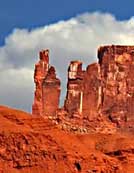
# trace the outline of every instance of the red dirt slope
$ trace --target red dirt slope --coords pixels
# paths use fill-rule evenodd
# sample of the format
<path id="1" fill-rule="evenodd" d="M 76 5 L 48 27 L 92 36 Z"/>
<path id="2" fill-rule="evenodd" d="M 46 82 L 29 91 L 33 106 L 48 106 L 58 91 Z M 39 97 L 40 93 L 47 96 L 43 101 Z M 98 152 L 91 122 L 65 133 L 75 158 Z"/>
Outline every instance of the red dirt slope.
<path id="1" fill-rule="evenodd" d="M 132 134 L 103 134 L 99 133 L 89 134 L 75 134 L 63 131 L 51 122 L 40 117 L 34 118 L 29 114 L 18 110 L 14 110 L 0 105 L 0 173 L 80 173 L 78 172 L 85 173 L 134 173 L 134 142 Z"/>

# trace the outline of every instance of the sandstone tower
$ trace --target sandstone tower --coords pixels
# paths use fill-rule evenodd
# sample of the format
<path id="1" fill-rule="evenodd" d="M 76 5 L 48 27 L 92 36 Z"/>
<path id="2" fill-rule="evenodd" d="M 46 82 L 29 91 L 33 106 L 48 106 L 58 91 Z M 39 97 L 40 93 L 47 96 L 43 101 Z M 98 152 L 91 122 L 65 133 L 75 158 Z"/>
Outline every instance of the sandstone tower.
<path id="1" fill-rule="evenodd" d="M 32 107 L 32 114 L 35 115 L 47 116 L 51 115 L 55 115 L 57 108 L 58 110 L 59 105 L 60 87 L 60 81 L 56 76 L 55 68 L 54 67 L 49 65 L 49 50 L 44 50 L 40 52 L 40 59 L 38 63 L 35 66 L 34 80 L 36 88 L 35 89 L 34 103 Z"/>
<path id="2" fill-rule="evenodd" d="M 128 125 L 129 126 L 133 126 L 134 116 L 134 52 L 134 46 L 116 46 L 113 45 L 109 46 L 103 46 L 98 49 L 98 63 L 94 63 L 87 66 L 86 70 L 82 70 L 82 62 L 78 61 L 71 61 L 69 65 L 68 72 L 67 91 L 65 100 L 63 110 L 67 112 L 69 118 L 77 117 L 82 120 L 87 119 L 88 121 L 92 121 L 100 116 L 120 126 Z M 35 65 L 35 69 L 34 80 L 36 85 L 35 96 L 33 107 L 33 114 L 38 115 L 54 115 L 58 109 L 60 93 L 60 80 L 56 78 L 56 75 L 54 67 L 50 67 L 49 62 L 49 50 L 44 51 L 40 52 L 40 58 L 39 62 Z"/>
<path id="3" fill-rule="evenodd" d="M 67 112 L 71 115 L 76 114 L 82 114 L 83 95 L 83 75 L 82 66 L 82 62 L 78 61 L 72 61 L 69 66 L 68 71 L 68 78 L 67 89 L 67 93 L 65 102 L 64 107 Z"/>
<path id="4" fill-rule="evenodd" d="M 120 124 L 124 123 L 124 122 L 129 124 L 134 122 L 134 117 L 134 46 L 105 46 L 100 48 L 98 51 L 98 55 L 100 67 L 101 79 L 101 93 L 102 99 L 101 110 L 102 114 L 108 116 L 111 120 Z"/>

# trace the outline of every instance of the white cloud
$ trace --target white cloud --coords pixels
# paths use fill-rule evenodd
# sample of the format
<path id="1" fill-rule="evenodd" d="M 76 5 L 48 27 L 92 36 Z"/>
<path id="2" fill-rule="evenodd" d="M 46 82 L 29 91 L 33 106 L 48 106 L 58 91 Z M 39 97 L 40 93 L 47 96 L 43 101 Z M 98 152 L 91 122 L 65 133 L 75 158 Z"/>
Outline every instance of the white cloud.
<path id="1" fill-rule="evenodd" d="M 26 110 L 31 111 L 32 94 L 34 89 L 33 86 L 33 79 L 32 81 L 33 71 L 30 69 L 26 68 L 16 69 L 11 68 L 8 68 L 1 70 L 0 77 L 1 82 L 0 85 L 0 103 L 3 104 L 22 109 Z"/>
<path id="2" fill-rule="evenodd" d="M 30 111 L 33 97 L 33 82 L 32 77 L 35 63 L 38 59 L 38 53 L 40 49 L 49 48 L 50 50 L 50 64 L 54 65 L 62 81 L 65 88 L 65 78 L 68 64 L 70 60 L 76 59 L 80 59 L 86 64 L 93 63 L 91 62 L 97 61 L 96 55 L 97 49 L 100 45 L 112 44 L 129 45 L 134 45 L 134 17 L 128 20 L 123 21 L 119 21 L 111 14 L 95 12 L 96 13 L 86 13 L 73 18 L 67 21 L 60 21 L 57 23 L 42 27 L 34 29 L 30 31 L 26 29 L 14 29 L 12 33 L 5 39 L 5 45 L 2 47 L 0 47 L 0 76 L 1 80 L 0 91 L 0 103 L 5 104 Z"/>

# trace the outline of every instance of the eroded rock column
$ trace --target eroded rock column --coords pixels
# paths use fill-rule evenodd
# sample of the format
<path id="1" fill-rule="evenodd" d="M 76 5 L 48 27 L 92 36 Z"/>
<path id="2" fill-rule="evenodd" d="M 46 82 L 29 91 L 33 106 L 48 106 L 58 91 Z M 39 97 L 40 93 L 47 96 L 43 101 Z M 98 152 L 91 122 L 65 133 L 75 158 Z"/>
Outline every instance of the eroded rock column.
<path id="1" fill-rule="evenodd" d="M 44 50 L 40 52 L 39 57 L 40 59 L 38 63 L 36 65 L 35 63 L 34 79 L 35 85 L 36 89 L 35 87 L 34 103 L 32 107 L 32 114 L 37 115 L 42 115 L 43 113 L 43 86 L 42 88 L 43 84 L 43 81 L 45 78 L 48 72 L 49 66 L 49 50 Z"/>
<path id="2" fill-rule="evenodd" d="M 39 62 L 35 65 L 34 80 L 36 88 L 35 89 L 34 103 L 32 107 L 32 113 L 33 115 L 48 116 L 54 115 L 59 106 L 60 88 L 60 81 L 57 77 L 56 79 L 56 73 L 54 67 L 50 66 L 49 63 L 49 50 L 44 50 L 40 52 L 40 58 Z"/>
<path id="3" fill-rule="evenodd" d="M 82 62 L 78 61 L 71 61 L 68 69 L 68 76 L 67 93 L 66 98 L 64 106 L 65 110 L 71 115 L 80 115 L 82 114 L 83 104 L 83 75 L 82 66 Z"/>
<path id="4" fill-rule="evenodd" d="M 102 99 L 101 92 L 101 88 L 100 75 L 99 77 L 100 72 L 100 68 L 99 64 L 95 63 L 94 64 L 88 65 L 86 71 L 84 75 L 83 86 L 84 90 L 83 88 L 83 116 L 86 117 L 91 120 L 97 117 L 99 112 L 100 106 Z"/>
<path id="5" fill-rule="evenodd" d="M 52 66 L 51 66 L 48 71 L 47 75 L 43 82 L 43 107 L 44 115 L 47 116 L 53 116 L 55 115 L 57 110 L 59 107 L 60 89 L 61 91 L 60 85 L 60 81 L 56 76 L 55 68 Z"/>

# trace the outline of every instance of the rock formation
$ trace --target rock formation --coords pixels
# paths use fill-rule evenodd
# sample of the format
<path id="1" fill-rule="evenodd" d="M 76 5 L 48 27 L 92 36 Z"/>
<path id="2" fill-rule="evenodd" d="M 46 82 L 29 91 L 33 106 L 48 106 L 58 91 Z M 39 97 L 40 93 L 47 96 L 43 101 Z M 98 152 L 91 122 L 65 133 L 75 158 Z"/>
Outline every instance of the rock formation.
<path id="1" fill-rule="evenodd" d="M 56 76 L 55 68 L 49 65 L 49 51 L 47 50 L 40 52 L 40 60 L 35 66 L 34 80 L 36 85 L 34 102 L 33 107 L 33 116 L 25 112 L 8 108 L 4 106 L 0 106 L 0 173 L 79 173 L 134 173 L 134 126 L 133 122 L 134 118 L 134 80 L 133 76 L 134 70 L 134 46 L 104 46 L 99 48 L 98 53 L 99 62 L 87 66 L 86 70 L 82 70 L 82 62 L 78 61 L 72 61 L 69 66 L 68 73 L 67 92 L 63 108 L 59 108 L 60 81 Z"/>
<path id="2" fill-rule="evenodd" d="M 133 126 L 134 114 L 134 81 L 133 77 L 134 71 L 134 46 L 105 46 L 99 48 L 98 52 L 98 56 L 99 62 L 94 64 L 88 65 L 86 71 L 82 71 L 82 63 L 78 62 L 71 62 L 69 69 L 68 82 L 67 89 L 68 87 L 67 95 L 65 103 L 65 110 L 71 114 L 78 113 L 82 115 L 83 117 L 87 117 L 91 119 L 97 118 L 98 114 L 108 118 L 119 126 L 122 126 L 128 124 Z M 79 66 L 79 71 L 78 69 Z"/>
<path id="3" fill-rule="evenodd" d="M 82 62 L 78 61 L 72 61 L 69 66 L 68 71 L 68 79 L 67 90 L 67 94 L 64 107 L 65 107 L 65 110 L 71 115 L 78 114 L 82 114 L 83 92 L 83 75 L 82 66 Z"/>
<path id="4" fill-rule="evenodd" d="M 94 121 L 101 117 L 101 122 L 103 118 L 103 120 L 110 121 L 120 127 L 126 126 L 130 128 L 131 126 L 133 129 L 134 111 L 134 81 L 133 77 L 134 69 L 134 46 L 115 46 L 103 46 L 98 49 L 98 62 L 87 66 L 86 70 L 82 70 L 82 62 L 78 61 L 71 61 L 68 70 L 68 75 L 67 90 L 62 116 L 66 111 L 68 119 L 69 117 L 71 122 L 76 117 L 81 119 L 81 123 L 84 123 L 85 119 L 88 121 Z M 58 104 L 59 106 L 60 85 L 60 81 L 56 77 L 55 71 L 54 67 L 49 67 L 49 63 L 48 50 L 40 52 L 40 59 L 39 63 L 35 67 L 35 73 L 34 78 L 36 85 L 35 97 L 35 101 L 33 107 L 33 114 L 40 115 L 52 116 L 56 116 L 61 113 L 59 113 Z"/>
<path id="5" fill-rule="evenodd" d="M 35 92 L 34 103 L 32 109 L 32 114 L 34 115 L 38 115 L 42 116 L 47 115 L 47 116 L 51 115 L 55 115 L 56 111 L 57 110 L 59 105 L 60 87 L 60 82 L 58 78 L 56 78 L 55 68 L 54 67 L 49 65 L 49 50 L 45 50 L 40 52 L 40 59 L 38 63 L 35 66 L 34 80 L 36 87 Z"/>
<path id="6" fill-rule="evenodd" d="M 67 94 L 64 107 L 66 111 L 70 114 L 74 115 L 76 114 L 82 118 L 83 117 L 87 117 L 90 119 L 94 118 L 98 112 L 100 104 L 99 92 L 100 80 L 100 71 L 99 73 L 100 68 L 99 64 L 96 63 L 89 65 L 88 66 L 86 70 L 87 71 L 82 70 L 82 63 L 78 61 L 73 61 L 75 62 L 71 62 L 68 71 L 68 79 L 67 90 Z"/>
<path id="7" fill-rule="evenodd" d="M 98 52 L 98 55 L 100 67 L 101 79 L 101 108 L 101 113 L 104 115 L 108 116 L 112 121 L 117 123 L 120 125 L 126 124 L 133 125 L 134 115 L 134 77 L 133 79 L 134 71 L 134 46 L 105 46 L 100 48 Z"/>

